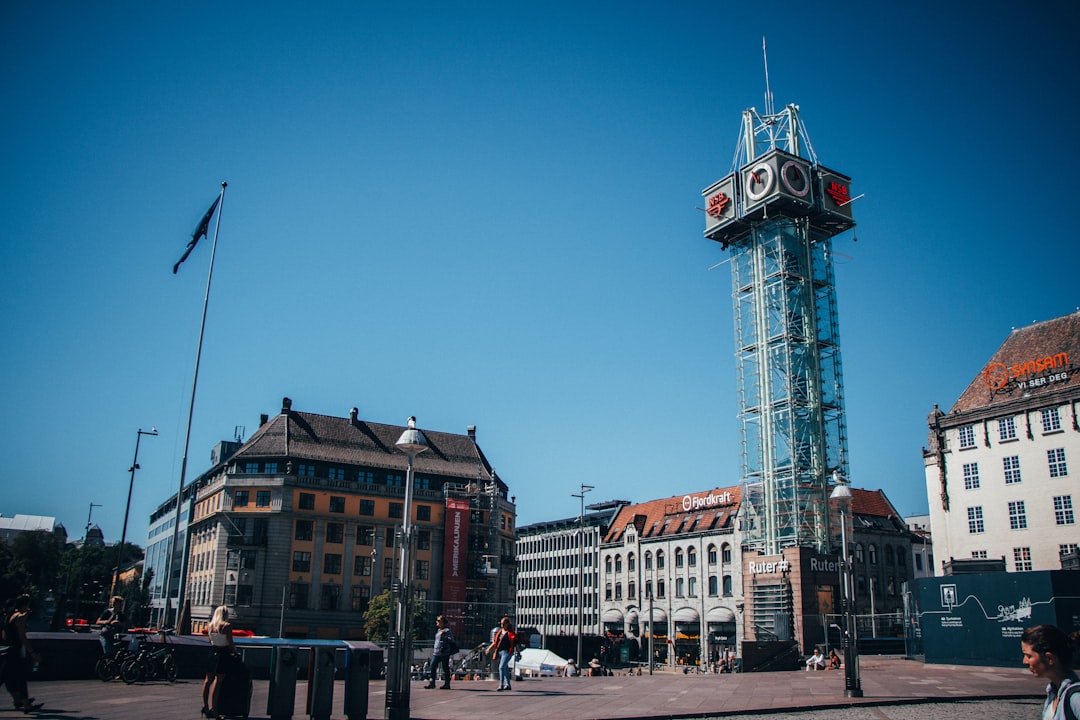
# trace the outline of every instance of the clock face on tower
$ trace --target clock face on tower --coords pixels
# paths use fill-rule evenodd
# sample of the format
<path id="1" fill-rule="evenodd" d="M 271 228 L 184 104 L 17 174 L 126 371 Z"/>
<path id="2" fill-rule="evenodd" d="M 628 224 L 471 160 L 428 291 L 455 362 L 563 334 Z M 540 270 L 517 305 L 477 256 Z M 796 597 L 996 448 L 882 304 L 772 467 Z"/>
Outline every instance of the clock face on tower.
<path id="1" fill-rule="evenodd" d="M 743 219 L 755 220 L 764 218 L 766 207 L 770 208 L 770 213 L 775 212 L 792 217 L 804 216 L 811 210 L 814 200 L 813 183 L 810 161 L 779 149 L 773 149 L 749 163 L 740 170 Z"/>
<path id="2" fill-rule="evenodd" d="M 775 184 L 775 178 L 773 168 L 768 163 L 760 162 L 752 166 L 746 173 L 744 177 L 744 186 L 748 199 L 752 202 L 758 202 L 769 195 Z"/>
<path id="3" fill-rule="evenodd" d="M 806 197 L 810 190 L 810 179 L 809 174 L 805 165 L 794 160 L 788 160 L 781 165 L 780 175 L 782 184 L 786 190 L 797 197 Z"/>

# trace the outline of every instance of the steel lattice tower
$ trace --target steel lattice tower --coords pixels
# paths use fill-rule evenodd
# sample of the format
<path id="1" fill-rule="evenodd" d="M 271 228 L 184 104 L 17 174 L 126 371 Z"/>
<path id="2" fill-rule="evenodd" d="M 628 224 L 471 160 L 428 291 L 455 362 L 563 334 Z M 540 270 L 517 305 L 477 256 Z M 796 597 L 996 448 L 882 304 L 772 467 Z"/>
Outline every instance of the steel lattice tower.
<path id="1" fill-rule="evenodd" d="M 707 206 L 706 237 L 731 250 L 737 379 L 741 449 L 744 545 L 772 555 L 789 546 L 809 546 L 826 553 L 832 545 L 827 498 L 833 472 L 847 477 L 847 441 L 831 238 L 855 225 L 851 212 L 850 178 L 820 166 L 802 126 L 797 105 L 789 105 L 780 112 L 760 115 L 752 108 L 743 112 L 743 127 L 731 173 L 704 191 Z"/>

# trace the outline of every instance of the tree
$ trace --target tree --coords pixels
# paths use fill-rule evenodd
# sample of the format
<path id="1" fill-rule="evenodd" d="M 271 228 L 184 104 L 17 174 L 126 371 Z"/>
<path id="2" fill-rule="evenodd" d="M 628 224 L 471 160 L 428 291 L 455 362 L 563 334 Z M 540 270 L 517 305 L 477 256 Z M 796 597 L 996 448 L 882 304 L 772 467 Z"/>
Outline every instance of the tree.
<path id="1" fill-rule="evenodd" d="M 389 640 L 395 608 L 395 604 L 391 591 L 387 589 L 369 601 L 368 611 L 364 614 L 365 623 L 364 628 L 367 639 L 373 642 L 385 642 Z M 430 635 L 429 616 L 425 603 L 413 601 L 412 606 L 413 639 L 426 638 Z"/>

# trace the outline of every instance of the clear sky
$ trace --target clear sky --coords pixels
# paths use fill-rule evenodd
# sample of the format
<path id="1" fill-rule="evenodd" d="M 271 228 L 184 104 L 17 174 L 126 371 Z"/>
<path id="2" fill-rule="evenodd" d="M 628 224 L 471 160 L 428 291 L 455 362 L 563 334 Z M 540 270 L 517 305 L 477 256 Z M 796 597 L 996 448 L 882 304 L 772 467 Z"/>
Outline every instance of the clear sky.
<path id="1" fill-rule="evenodd" d="M 0 204 L 5 222 L 0 244 L 4 476 L 0 512 L 53 515 L 80 538 L 90 509 L 110 542 L 119 539 L 137 429 L 156 426 L 161 435 L 142 440 L 128 539 L 145 545 L 148 514 L 177 487 L 210 245 L 204 240 L 175 277 L 170 270 L 224 180 L 227 184 L 191 443 L 189 479 L 206 470 L 214 443 L 252 432 L 289 395 L 297 410 L 399 424 L 414 414 L 421 428 L 459 433 L 476 424 L 480 444 L 516 496 L 520 524 L 576 515 L 579 482 L 596 486 L 587 501 L 649 499 L 736 484 L 739 472 L 730 273 L 720 246 L 703 239 L 702 190 L 730 171 L 743 109 L 764 106 L 763 34 L 768 38 L 770 80 L 777 107 L 798 103 L 820 162 L 851 176 L 858 227 L 836 239 L 838 298 L 852 477 L 857 486 L 884 489 L 903 514 L 926 511 L 922 452 L 933 403 L 949 407 L 1012 329 L 1077 309 L 1077 138 L 1080 5 L 1072 0 L 1040 3 L 865 3 L 569 2 L 515 3 L 39 2 L 0 2 Z"/>

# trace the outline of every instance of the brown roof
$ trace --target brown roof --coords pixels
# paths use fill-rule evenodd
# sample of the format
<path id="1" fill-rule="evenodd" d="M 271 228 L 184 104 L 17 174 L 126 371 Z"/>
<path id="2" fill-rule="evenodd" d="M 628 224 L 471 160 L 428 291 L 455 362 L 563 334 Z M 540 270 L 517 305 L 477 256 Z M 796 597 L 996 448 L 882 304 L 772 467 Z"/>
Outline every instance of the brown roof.
<path id="1" fill-rule="evenodd" d="M 863 515 L 881 517 L 891 517 L 902 518 L 888 499 L 883 490 L 866 490 L 852 487 L 852 512 L 857 515 Z"/>
<path id="2" fill-rule="evenodd" d="M 950 410 L 950 414 L 988 408 L 1024 398 L 1054 393 L 1062 390 L 1080 387 L 1080 372 L 1073 371 L 1080 363 L 1080 310 L 1071 314 L 1014 330 L 975 377 Z M 1052 382 L 1048 379 L 1068 369 L 1067 379 Z M 1047 378 L 1045 383 L 1032 387 L 1029 381 Z"/>
<path id="3" fill-rule="evenodd" d="M 729 528 L 737 512 L 740 500 L 740 488 L 736 486 L 694 493 L 693 496 L 729 493 L 733 496 L 729 504 L 687 511 L 683 510 L 683 495 L 660 499 L 634 505 L 623 506 L 612 520 L 604 540 L 607 543 L 621 540 L 628 524 L 633 523 L 642 539 Z"/>
<path id="4" fill-rule="evenodd" d="M 304 460 L 347 465 L 406 470 L 408 457 L 394 446 L 407 426 L 388 425 L 295 411 L 289 409 L 270 419 L 262 425 L 231 459 L 240 461 L 257 457 Z M 470 436 L 421 429 L 428 443 L 428 449 L 414 457 L 415 472 L 460 478 L 464 481 L 489 480 L 494 476 L 493 470 L 480 448 Z"/>

